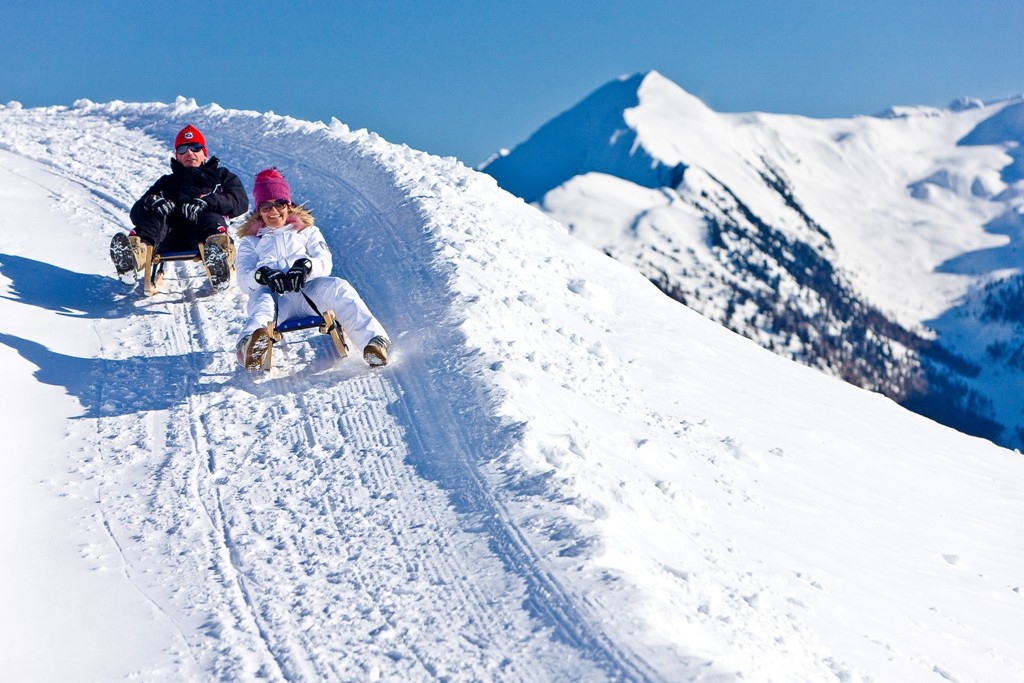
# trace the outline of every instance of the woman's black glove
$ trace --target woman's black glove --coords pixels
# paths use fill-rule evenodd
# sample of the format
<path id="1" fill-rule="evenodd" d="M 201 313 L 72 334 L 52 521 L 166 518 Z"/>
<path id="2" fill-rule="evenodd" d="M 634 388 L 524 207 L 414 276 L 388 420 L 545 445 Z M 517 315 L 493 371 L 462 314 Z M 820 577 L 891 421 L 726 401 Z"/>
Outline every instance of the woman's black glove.
<path id="1" fill-rule="evenodd" d="M 301 291 L 312 268 L 312 264 L 309 258 L 304 258 L 296 260 L 285 276 L 287 279 L 287 290 L 295 292 Z"/>
<path id="2" fill-rule="evenodd" d="M 287 289 L 287 278 L 285 274 L 268 266 L 263 266 L 256 271 L 254 277 L 257 283 L 269 287 L 274 293 L 283 294 Z"/>

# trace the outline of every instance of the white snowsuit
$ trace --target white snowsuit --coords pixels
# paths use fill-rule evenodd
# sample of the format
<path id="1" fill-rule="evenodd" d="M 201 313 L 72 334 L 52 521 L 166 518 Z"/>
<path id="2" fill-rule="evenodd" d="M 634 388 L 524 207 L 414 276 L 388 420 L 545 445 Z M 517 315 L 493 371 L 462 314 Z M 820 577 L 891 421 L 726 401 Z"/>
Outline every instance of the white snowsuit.
<path id="1" fill-rule="evenodd" d="M 247 319 L 238 341 L 273 320 L 282 321 L 316 314 L 301 293 L 291 291 L 277 296 L 267 287 L 256 282 L 254 273 L 263 266 L 286 272 L 298 259 L 307 258 L 313 263 L 303 291 L 321 310 L 332 310 L 348 336 L 360 352 L 374 336 L 388 337 L 385 330 L 371 313 L 354 288 L 344 279 L 330 276 L 333 265 L 332 255 L 319 229 L 314 225 L 303 227 L 295 216 L 290 216 L 288 224 L 279 228 L 261 227 L 256 236 L 247 235 L 240 238 L 235 262 L 237 283 L 248 294 Z"/>

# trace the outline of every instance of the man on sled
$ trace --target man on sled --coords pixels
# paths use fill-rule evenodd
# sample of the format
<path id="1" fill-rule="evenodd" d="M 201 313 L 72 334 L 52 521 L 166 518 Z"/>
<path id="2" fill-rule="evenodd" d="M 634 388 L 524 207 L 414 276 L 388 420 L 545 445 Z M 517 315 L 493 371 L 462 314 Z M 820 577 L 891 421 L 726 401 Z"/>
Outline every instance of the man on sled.
<path id="1" fill-rule="evenodd" d="M 130 213 L 133 229 L 128 233 L 118 233 L 111 240 L 110 251 L 118 276 L 127 283 L 133 282 L 141 270 L 149 270 L 161 254 L 193 254 L 202 261 L 214 289 L 227 288 L 235 254 L 235 246 L 227 231 L 228 220 L 244 213 L 248 207 L 248 199 L 243 185 L 235 174 L 220 165 L 217 157 L 208 157 L 204 135 L 197 129 L 189 124 L 179 132 L 174 141 L 174 155 L 170 162 L 172 172 L 159 178 L 134 204 Z M 152 282 L 146 282 L 147 293 L 151 292 Z"/>

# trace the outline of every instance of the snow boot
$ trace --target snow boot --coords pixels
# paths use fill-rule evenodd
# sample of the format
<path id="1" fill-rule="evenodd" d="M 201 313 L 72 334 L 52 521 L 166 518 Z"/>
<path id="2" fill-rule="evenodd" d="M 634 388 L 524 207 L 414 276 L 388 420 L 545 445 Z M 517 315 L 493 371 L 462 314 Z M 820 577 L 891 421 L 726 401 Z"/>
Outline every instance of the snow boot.
<path id="1" fill-rule="evenodd" d="M 235 252 L 234 245 L 229 236 L 223 232 L 209 236 L 205 241 L 203 247 L 203 263 L 206 268 L 212 287 L 217 290 L 222 290 L 228 287 Z"/>
<path id="2" fill-rule="evenodd" d="M 375 336 L 370 341 L 365 348 L 363 354 L 364 360 L 368 365 L 376 367 L 388 364 L 388 355 L 391 345 L 390 341 L 382 336 Z"/>
<path id="3" fill-rule="evenodd" d="M 236 348 L 236 356 L 240 364 L 248 372 L 253 373 L 262 370 L 269 370 L 271 352 L 273 341 L 266 328 L 258 328 L 254 332 L 240 340 Z"/>
<path id="4" fill-rule="evenodd" d="M 129 234 L 128 238 L 135 260 L 136 266 L 136 270 L 142 270 L 150 259 L 154 251 L 154 247 L 143 242 L 139 236 Z"/>
<path id="5" fill-rule="evenodd" d="M 119 278 L 128 283 L 133 283 L 137 278 L 137 273 L 143 269 L 147 255 L 145 247 L 140 238 L 134 235 L 128 235 L 124 233 L 117 233 L 112 238 L 110 244 L 110 255 Z"/>

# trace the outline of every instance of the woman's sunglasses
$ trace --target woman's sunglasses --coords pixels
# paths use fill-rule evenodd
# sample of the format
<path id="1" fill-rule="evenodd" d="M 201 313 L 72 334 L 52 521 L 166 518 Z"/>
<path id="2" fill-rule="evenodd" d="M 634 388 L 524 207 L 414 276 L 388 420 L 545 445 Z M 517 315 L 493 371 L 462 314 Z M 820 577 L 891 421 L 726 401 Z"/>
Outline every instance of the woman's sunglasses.
<path id="1" fill-rule="evenodd" d="M 265 212 L 275 208 L 279 210 L 290 205 L 289 201 L 281 199 L 261 202 L 258 205 L 258 211 Z"/>
<path id="2" fill-rule="evenodd" d="M 203 149 L 203 145 L 198 143 L 191 143 L 187 144 L 178 145 L 175 149 L 176 153 L 179 155 L 185 154 L 188 150 L 194 153 L 197 153 Z"/>

